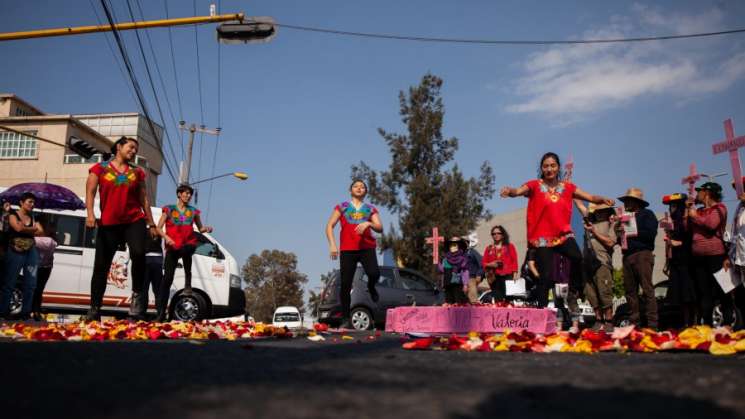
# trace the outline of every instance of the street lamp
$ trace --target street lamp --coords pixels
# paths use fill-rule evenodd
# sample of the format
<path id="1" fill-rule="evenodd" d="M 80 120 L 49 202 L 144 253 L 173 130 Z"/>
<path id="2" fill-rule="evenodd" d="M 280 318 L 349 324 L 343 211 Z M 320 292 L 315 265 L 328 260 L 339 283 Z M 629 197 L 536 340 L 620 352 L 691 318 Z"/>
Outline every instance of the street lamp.
<path id="1" fill-rule="evenodd" d="M 270 41 L 276 36 L 277 30 L 276 22 L 272 17 L 264 16 L 246 17 L 244 20 L 238 23 L 228 23 L 220 24 L 217 28 L 217 38 L 220 43 L 228 44 L 251 43 L 265 43 Z"/>
<path id="2" fill-rule="evenodd" d="M 224 177 L 231 176 L 244 181 L 248 178 L 247 174 L 243 172 L 231 172 L 209 178 L 190 183 L 190 185 L 193 185 L 213 180 Z"/>

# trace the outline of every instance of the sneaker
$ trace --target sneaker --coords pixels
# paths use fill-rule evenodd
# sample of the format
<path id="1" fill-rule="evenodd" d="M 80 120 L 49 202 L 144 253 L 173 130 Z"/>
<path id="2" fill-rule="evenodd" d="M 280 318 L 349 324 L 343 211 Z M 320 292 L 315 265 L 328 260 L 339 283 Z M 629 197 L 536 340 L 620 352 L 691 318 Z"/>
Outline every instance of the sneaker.
<path id="1" fill-rule="evenodd" d="M 352 329 L 354 328 L 349 318 L 345 318 L 339 326 L 339 329 Z"/>
<path id="2" fill-rule="evenodd" d="M 97 307 L 91 307 L 85 316 L 81 317 L 84 322 L 90 322 L 95 321 L 100 322 L 101 320 L 100 309 Z"/>
<path id="3" fill-rule="evenodd" d="M 591 329 L 591 330 L 595 332 L 599 332 L 602 330 L 604 330 L 605 326 L 604 322 L 597 320 L 596 320 Z"/>
<path id="4" fill-rule="evenodd" d="M 154 320 L 154 322 L 158 323 L 162 323 L 166 322 L 166 316 L 164 312 L 161 312 L 157 314 Z"/>

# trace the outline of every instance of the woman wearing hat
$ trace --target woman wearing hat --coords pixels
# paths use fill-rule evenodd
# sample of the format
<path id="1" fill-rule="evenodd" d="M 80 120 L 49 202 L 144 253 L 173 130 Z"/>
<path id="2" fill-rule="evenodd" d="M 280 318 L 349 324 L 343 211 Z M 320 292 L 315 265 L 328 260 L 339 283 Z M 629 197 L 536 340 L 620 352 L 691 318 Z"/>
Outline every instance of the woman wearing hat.
<path id="1" fill-rule="evenodd" d="M 696 188 L 697 193 L 696 201 L 704 205 L 698 209 L 693 206 L 689 207 L 688 214 L 692 235 L 692 247 L 694 275 L 698 297 L 699 313 L 705 324 L 712 325 L 714 305 L 715 300 L 720 300 L 724 324 L 729 325 L 733 323 L 733 303 L 731 294 L 724 294 L 713 274 L 725 268 L 729 269 L 729 262 L 724 242 L 724 233 L 726 228 L 727 214 L 727 208 L 722 202 L 722 189 L 720 185 L 714 182 L 707 182 Z"/>
<path id="2" fill-rule="evenodd" d="M 658 313 L 653 283 L 654 254 L 655 242 L 658 230 L 658 221 L 654 213 L 648 209 L 649 203 L 645 201 L 643 191 L 638 188 L 629 188 L 625 195 L 618 198 L 624 204 L 626 215 L 630 215 L 630 219 L 618 223 L 617 228 L 621 236 L 625 238 L 626 246 L 622 247 L 623 261 L 623 275 L 625 294 L 631 313 L 630 318 L 631 323 L 639 325 L 641 319 L 639 297 L 639 288 L 641 287 L 645 302 L 645 310 L 647 327 L 654 329 L 658 328 Z"/>
<path id="3" fill-rule="evenodd" d="M 164 261 L 164 277 L 160 284 L 159 291 L 156 297 L 157 321 L 162 322 L 166 319 L 166 310 L 177 264 L 180 258 L 183 266 L 185 278 L 184 293 L 191 293 L 192 265 L 192 257 L 198 244 L 198 240 L 194 231 L 195 224 L 200 233 L 213 231 L 212 227 L 202 225 L 200 211 L 189 204 L 193 193 L 193 188 L 185 183 L 177 187 L 177 203 L 173 205 L 167 205 L 162 208 L 162 214 L 158 224 L 158 231 L 162 232 L 164 227 L 166 232 L 162 233 L 166 245 L 166 251 Z M 144 289 L 145 295 L 148 289 Z"/>
<path id="4" fill-rule="evenodd" d="M 145 268 L 145 256 L 146 224 L 151 235 L 158 234 L 152 216 L 146 186 L 146 172 L 133 164 L 139 145 L 137 138 L 122 137 L 111 146 L 111 158 L 91 166 L 86 184 L 86 227 L 93 228 L 97 226 L 94 210 L 94 203 L 97 191 L 100 195 L 100 218 L 96 235 L 94 265 L 91 280 L 91 293 L 90 308 L 85 318 L 88 322 L 100 320 L 100 310 L 107 284 L 107 280 L 113 258 L 118 248 L 126 242 L 132 264 L 131 272 L 132 284 L 132 305 L 130 313 L 133 318 L 143 319 L 146 307 L 137 305 L 144 282 Z"/>
<path id="5" fill-rule="evenodd" d="M 445 291 L 445 302 L 448 304 L 464 304 L 469 301 L 464 291 L 469 281 L 468 258 L 468 245 L 466 241 L 459 237 L 453 237 L 445 242 L 445 246 L 446 252 L 438 267 L 439 271 L 443 274 L 442 284 Z"/>
<path id="6" fill-rule="evenodd" d="M 527 237 L 529 246 L 536 248 L 536 263 L 541 274 L 536 293 L 539 306 L 544 307 L 548 305 L 548 293 L 552 285 L 549 279 L 553 275 L 543 275 L 553 271 L 554 253 L 560 253 L 571 260 L 571 287 L 576 290 L 581 288 L 582 281 L 581 264 L 582 256 L 571 228 L 572 205 L 575 198 L 598 204 L 614 205 L 614 200 L 587 193 L 571 182 L 562 180 L 560 169 L 561 165 L 559 157 L 554 153 L 546 153 L 541 159 L 539 165 L 539 178 L 529 181 L 517 188 L 503 187 L 500 192 L 502 198 L 523 196 L 528 198 L 527 221 Z"/>
<path id="7" fill-rule="evenodd" d="M 677 193 L 663 197 L 663 203 L 669 207 L 670 223 L 665 226 L 666 234 L 665 239 L 667 251 L 665 271 L 669 279 L 670 284 L 666 298 L 670 303 L 680 306 L 684 327 L 689 327 L 695 325 L 696 300 L 695 284 L 691 275 L 691 252 L 692 238 L 687 217 L 686 203 L 688 199 L 687 194 Z"/>

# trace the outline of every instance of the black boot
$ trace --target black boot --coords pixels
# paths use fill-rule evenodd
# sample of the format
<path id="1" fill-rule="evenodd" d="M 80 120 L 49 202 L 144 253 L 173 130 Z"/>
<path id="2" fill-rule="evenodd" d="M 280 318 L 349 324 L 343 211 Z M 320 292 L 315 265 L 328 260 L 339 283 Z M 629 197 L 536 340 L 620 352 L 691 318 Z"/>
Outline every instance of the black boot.
<path id="1" fill-rule="evenodd" d="M 345 317 L 347 318 L 343 318 L 341 324 L 339 325 L 339 329 L 347 329 L 349 330 L 354 329 L 354 328 L 349 317 Z"/>
<path id="2" fill-rule="evenodd" d="M 99 322 L 101 321 L 100 308 L 100 307 L 95 306 L 91 306 L 89 310 L 85 316 L 81 319 L 85 322 L 90 322 L 94 321 Z"/>
<path id="3" fill-rule="evenodd" d="M 129 321 L 142 321 L 146 320 L 145 315 L 145 304 L 146 304 L 143 300 L 143 293 L 137 292 L 133 292 L 131 299 L 130 311 L 128 317 Z"/>

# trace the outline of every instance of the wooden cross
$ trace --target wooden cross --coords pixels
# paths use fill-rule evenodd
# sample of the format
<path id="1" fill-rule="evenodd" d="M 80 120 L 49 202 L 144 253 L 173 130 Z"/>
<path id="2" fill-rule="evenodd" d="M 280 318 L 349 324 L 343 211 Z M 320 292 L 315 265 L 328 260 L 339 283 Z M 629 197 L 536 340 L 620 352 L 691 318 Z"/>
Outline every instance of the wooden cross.
<path id="1" fill-rule="evenodd" d="M 621 248 L 625 251 L 628 247 L 628 242 L 627 240 L 629 236 L 627 234 L 624 225 L 630 222 L 633 215 L 626 213 L 625 208 L 622 204 L 621 206 L 616 208 L 616 220 L 622 224 L 620 240 L 621 240 Z"/>
<path id="2" fill-rule="evenodd" d="M 433 227 L 432 232 L 432 237 L 426 237 L 426 243 L 433 245 L 433 264 L 437 265 L 439 262 L 439 244 L 444 242 L 444 237 L 440 236 L 439 235 L 438 227 Z"/>
<path id="3" fill-rule="evenodd" d="M 573 173 L 574 164 L 573 160 L 573 156 L 570 155 L 567 162 L 565 163 L 564 168 L 564 179 L 571 182 Z"/>
<path id="4" fill-rule="evenodd" d="M 725 141 L 713 144 L 712 147 L 714 155 L 729 152 L 733 176 L 738 199 L 743 193 L 743 188 L 742 175 L 738 149 L 741 147 L 745 146 L 745 136 L 735 137 L 734 134 L 733 124 L 731 119 L 724 120 L 725 133 L 726 137 Z"/>
<path id="5" fill-rule="evenodd" d="M 692 201 L 694 199 L 695 191 L 695 183 L 699 181 L 703 175 L 698 173 L 697 172 L 695 163 L 692 163 L 689 168 L 689 175 L 683 178 L 682 179 L 682 184 L 688 184 L 688 199 Z"/>

